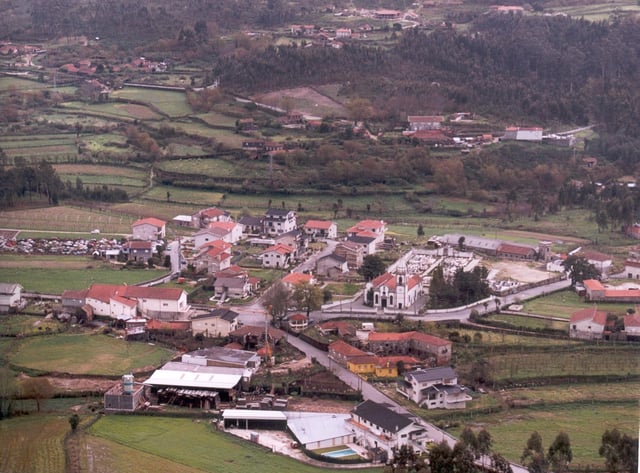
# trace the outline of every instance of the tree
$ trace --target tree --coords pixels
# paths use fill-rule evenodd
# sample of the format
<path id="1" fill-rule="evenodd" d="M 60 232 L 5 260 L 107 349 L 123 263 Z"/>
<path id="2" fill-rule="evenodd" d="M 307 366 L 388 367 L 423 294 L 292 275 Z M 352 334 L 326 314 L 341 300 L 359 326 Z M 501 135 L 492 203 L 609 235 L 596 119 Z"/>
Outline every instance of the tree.
<path id="1" fill-rule="evenodd" d="M 602 436 L 601 443 L 599 450 L 599 455 L 605 458 L 605 464 L 606 468 L 609 473 L 634 473 L 638 471 L 638 439 L 630 437 L 626 434 L 622 434 L 616 429 L 610 430 L 606 430 Z"/>
<path id="2" fill-rule="evenodd" d="M 425 234 L 425 232 L 422 224 L 419 224 L 418 228 L 417 229 L 417 236 L 420 237 L 424 236 Z"/>
<path id="3" fill-rule="evenodd" d="M 320 309 L 323 299 L 323 292 L 319 287 L 305 282 L 294 285 L 292 298 L 295 303 L 298 310 L 305 310 L 308 318 L 310 313 L 309 312 Z"/>
<path id="4" fill-rule="evenodd" d="M 482 429 L 476 436 L 477 440 L 477 452 L 481 455 L 488 455 L 491 451 L 492 446 L 493 442 L 490 433 L 486 429 Z"/>
<path id="5" fill-rule="evenodd" d="M 560 473 L 568 471 L 568 466 L 572 459 L 572 453 L 569 436 L 564 432 L 559 432 L 554 441 L 548 449 L 548 459 L 553 469 L 554 473 Z"/>
<path id="6" fill-rule="evenodd" d="M 600 279 L 601 273 L 594 265 L 590 263 L 583 257 L 574 255 L 570 255 L 563 263 L 563 267 L 569 272 L 573 286 L 574 285 L 579 282 L 590 279 Z"/>
<path id="7" fill-rule="evenodd" d="M 431 469 L 431 473 L 451 473 L 451 466 L 453 458 L 453 453 L 451 448 L 444 439 L 432 447 L 429 451 L 429 464 Z"/>
<path id="8" fill-rule="evenodd" d="M 78 414 L 73 413 L 69 418 L 69 422 L 72 432 L 75 432 L 80 422 L 80 419 L 78 415 Z"/>
<path id="9" fill-rule="evenodd" d="M 290 292 L 282 281 L 278 281 L 274 284 L 273 284 L 265 294 L 263 301 L 273 319 L 274 325 L 278 326 L 286 317 L 290 304 Z"/>
<path id="10" fill-rule="evenodd" d="M 491 468 L 494 473 L 513 473 L 510 463 L 501 455 L 497 453 L 493 453 L 491 456 Z"/>
<path id="11" fill-rule="evenodd" d="M 459 441 L 465 446 L 475 453 L 478 448 L 478 440 L 476 435 L 470 427 L 465 427 L 461 433 Z"/>
<path id="12" fill-rule="evenodd" d="M 471 448 L 470 448 L 461 442 L 457 442 L 452 451 L 452 459 L 453 473 L 471 473 L 480 472 L 479 468 L 475 464 L 475 455 Z"/>
<path id="13" fill-rule="evenodd" d="M 381 257 L 375 254 L 365 256 L 362 266 L 358 270 L 359 274 L 360 274 L 364 277 L 366 281 L 370 281 L 378 276 L 382 274 L 386 271 L 386 266 Z"/>
<path id="14" fill-rule="evenodd" d="M 36 402 L 37 412 L 40 412 L 42 400 L 50 399 L 54 393 L 54 388 L 46 378 L 29 378 L 22 383 L 21 388 L 22 396 L 26 398 L 32 399 Z"/>
<path id="15" fill-rule="evenodd" d="M 529 469 L 530 473 L 546 473 L 548 470 L 548 463 L 544 453 L 541 435 L 536 431 L 534 431 L 529 438 L 521 456 L 521 461 L 525 467 Z"/>

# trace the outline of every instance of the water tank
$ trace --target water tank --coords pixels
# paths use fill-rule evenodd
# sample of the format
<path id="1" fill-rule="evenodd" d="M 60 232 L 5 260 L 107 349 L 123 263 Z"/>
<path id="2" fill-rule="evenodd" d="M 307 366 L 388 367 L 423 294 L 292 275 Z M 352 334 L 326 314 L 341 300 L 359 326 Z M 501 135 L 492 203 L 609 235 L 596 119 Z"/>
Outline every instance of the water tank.
<path id="1" fill-rule="evenodd" d="M 134 376 L 131 374 L 127 374 L 122 376 L 123 382 L 123 390 L 124 394 L 133 394 L 133 390 Z"/>
<path id="2" fill-rule="evenodd" d="M 259 434 L 255 432 L 251 432 L 250 435 L 250 441 L 255 443 L 259 443 Z"/>

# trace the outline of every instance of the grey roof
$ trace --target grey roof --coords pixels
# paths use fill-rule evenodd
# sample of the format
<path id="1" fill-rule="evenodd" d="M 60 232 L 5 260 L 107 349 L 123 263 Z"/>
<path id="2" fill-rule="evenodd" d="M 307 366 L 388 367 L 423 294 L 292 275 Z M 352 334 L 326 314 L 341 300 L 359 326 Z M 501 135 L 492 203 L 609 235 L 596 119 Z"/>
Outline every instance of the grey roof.
<path id="1" fill-rule="evenodd" d="M 348 236 L 347 241 L 348 241 L 361 244 L 368 244 L 372 242 L 376 239 L 375 237 L 361 236 L 357 235 L 353 235 L 349 237 Z"/>
<path id="2" fill-rule="evenodd" d="M 217 288 L 223 287 L 230 288 L 240 288 L 244 287 L 246 283 L 246 279 L 243 277 L 217 277 L 214 283 L 214 287 Z"/>
<path id="3" fill-rule="evenodd" d="M 194 358 L 203 358 L 213 360 L 224 361 L 239 364 L 243 364 L 257 356 L 256 353 L 249 351 L 232 349 L 221 347 L 209 347 L 211 348 L 201 349 L 188 353 L 187 355 Z"/>
<path id="4" fill-rule="evenodd" d="M 465 247 L 490 250 L 494 251 L 503 243 L 501 240 L 479 237 L 474 235 L 452 234 L 446 234 L 441 237 L 448 245 L 458 245 L 460 238 L 464 236 L 464 243 Z"/>
<path id="5" fill-rule="evenodd" d="M 334 253 L 329 254 L 318 259 L 318 261 L 324 260 L 331 259 L 339 263 L 346 263 L 347 259 Z"/>
<path id="6" fill-rule="evenodd" d="M 23 288 L 20 284 L 14 283 L 0 283 L 0 294 L 9 295 L 15 294 L 18 290 L 22 290 Z"/>
<path id="7" fill-rule="evenodd" d="M 265 216 L 287 216 L 291 211 L 286 209 L 272 208 L 270 208 L 266 210 Z"/>
<path id="8" fill-rule="evenodd" d="M 246 226 L 258 226 L 262 225 L 262 219 L 258 217 L 246 216 L 242 216 L 244 217 L 241 217 L 238 223 L 239 223 Z"/>
<path id="9" fill-rule="evenodd" d="M 313 412 L 284 411 L 287 418 L 287 426 L 298 441 L 304 445 L 314 442 L 325 441 L 331 439 L 337 439 L 347 436 L 352 435 L 352 431 L 348 426 L 347 421 L 351 416 L 348 414 L 340 414 Z"/>
<path id="10" fill-rule="evenodd" d="M 161 367 L 162 370 L 193 372 L 215 374 L 226 374 L 246 376 L 247 372 L 246 368 L 213 366 L 206 366 L 197 364 L 181 362 L 173 362 L 168 362 Z"/>
<path id="11" fill-rule="evenodd" d="M 463 386 L 457 385 L 450 385 L 436 384 L 422 390 L 423 393 L 432 392 L 445 392 L 448 394 L 457 394 L 466 390 Z"/>
<path id="12" fill-rule="evenodd" d="M 237 318 L 239 314 L 231 310 L 222 308 L 218 308 L 208 313 L 197 315 L 191 318 L 192 320 L 197 319 L 215 318 L 214 317 L 220 318 L 228 322 L 231 322 Z"/>
<path id="13" fill-rule="evenodd" d="M 392 432 L 396 432 L 396 430 L 401 430 L 412 424 L 412 420 L 405 415 L 393 411 L 383 404 L 376 403 L 372 401 L 367 400 L 355 407 L 352 412 L 358 416 L 387 431 Z"/>
<path id="14" fill-rule="evenodd" d="M 454 370 L 450 367 L 435 367 L 437 368 L 420 369 L 405 373 L 405 377 L 411 377 L 420 383 L 424 382 L 441 380 L 442 379 L 448 379 L 458 377 Z"/>

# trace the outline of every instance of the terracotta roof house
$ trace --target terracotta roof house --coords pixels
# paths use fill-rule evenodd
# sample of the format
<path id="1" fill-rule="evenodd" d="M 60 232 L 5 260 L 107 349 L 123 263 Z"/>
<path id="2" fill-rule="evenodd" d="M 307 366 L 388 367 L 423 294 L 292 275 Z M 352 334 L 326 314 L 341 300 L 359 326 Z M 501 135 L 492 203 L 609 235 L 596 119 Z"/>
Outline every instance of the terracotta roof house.
<path id="1" fill-rule="evenodd" d="M 306 235 L 312 238 L 326 238 L 333 239 L 337 238 L 337 224 L 331 221 L 317 220 L 309 220 L 304 224 L 303 229 Z"/>
<path id="2" fill-rule="evenodd" d="M 346 321 L 338 321 L 330 320 L 319 324 L 318 329 L 325 335 L 333 333 L 338 335 L 341 338 L 355 337 L 356 333 L 355 327 Z"/>
<path id="3" fill-rule="evenodd" d="M 640 336 L 640 314 L 636 307 L 636 313 L 632 314 L 628 314 L 624 316 L 624 330 L 628 338 L 632 337 L 632 339 L 637 340 Z"/>
<path id="4" fill-rule="evenodd" d="M 152 241 L 146 240 L 133 240 L 125 243 L 122 247 L 123 252 L 126 254 L 129 261 L 143 262 L 145 263 L 154 255 L 155 245 Z"/>
<path id="5" fill-rule="evenodd" d="M 150 217 L 137 220 L 132 225 L 132 235 L 133 239 L 144 240 L 160 240 L 165 238 L 166 234 L 166 222 L 156 218 Z"/>
<path id="6" fill-rule="evenodd" d="M 421 357 L 433 357 L 437 366 L 448 365 L 451 359 L 452 343 L 448 340 L 442 339 L 438 337 L 416 331 L 404 332 L 374 332 L 369 332 L 368 339 L 368 346 L 370 351 L 375 353 L 380 356 L 385 355 L 400 354 Z"/>
<path id="7" fill-rule="evenodd" d="M 288 328 L 294 332 L 300 332 L 304 330 L 308 327 L 309 323 L 309 318 L 305 315 L 301 313 L 297 313 L 290 315 L 287 319 Z"/>
<path id="8" fill-rule="evenodd" d="M 205 250 L 199 252 L 193 259 L 192 263 L 197 271 L 206 270 L 207 274 L 214 274 L 227 268 L 230 266 L 232 257 L 231 253 L 226 249 L 213 245 L 204 244 L 201 248 Z"/>
<path id="9" fill-rule="evenodd" d="M 111 317 L 116 319 L 120 318 L 126 320 L 131 315 L 128 304 L 135 302 L 137 315 L 152 319 L 170 320 L 187 319 L 191 312 L 191 308 L 187 301 L 187 293 L 181 289 L 131 286 L 124 286 L 100 284 L 93 284 L 87 291 L 85 298 L 85 303 L 91 306 L 95 315 Z M 128 300 L 130 302 L 125 305 L 124 300 Z"/>
<path id="10" fill-rule="evenodd" d="M 335 361 L 343 366 L 347 366 L 347 364 L 352 358 L 360 356 L 367 355 L 365 352 L 341 340 L 337 340 L 329 345 L 328 350 L 328 356 Z"/>
<path id="11" fill-rule="evenodd" d="M 238 318 L 239 314 L 235 311 L 223 308 L 220 308 L 204 314 L 197 315 L 191 318 L 191 325 L 193 335 L 201 334 L 206 337 L 217 337 L 215 338 L 226 337 L 231 332 L 238 328 Z"/>
<path id="12" fill-rule="evenodd" d="M 245 325 L 229 333 L 229 337 L 232 342 L 236 342 L 243 346 L 244 349 L 249 350 L 255 349 L 259 346 L 264 345 L 265 341 L 265 332 L 267 336 L 267 342 L 272 345 L 276 345 L 282 340 L 286 338 L 286 332 L 272 326 L 257 326 Z"/>
<path id="13" fill-rule="evenodd" d="M 289 267 L 293 258 L 294 250 L 288 246 L 280 244 L 276 244 L 268 248 L 260 254 L 263 267 L 285 269 Z"/>
<path id="14" fill-rule="evenodd" d="M 600 311 L 594 306 L 575 312 L 571 315 L 569 326 L 569 336 L 572 338 L 587 339 L 585 340 L 603 339 L 605 329 L 607 322 L 607 311 Z"/>
<path id="15" fill-rule="evenodd" d="M 578 255 L 586 259 L 589 263 L 594 265 L 598 269 L 602 275 L 606 275 L 610 270 L 613 263 L 612 257 L 606 254 L 593 250 L 583 250 L 578 253 Z"/>
<path id="16" fill-rule="evenodd" d="M 536 255 L 536 249 L 530 246 L 502 242 L 498 247 L 496 251 L 498 256 L 504 258 L 515 260 L 520 260 L 531 261 L 535 259 Z"/>
<path id="17" fill-rule="evenodd" d="M 304 273 L 293 272 L 286 275 L 282 278 L 282 282 L 290 289 L 293 289 L 295 285 L 300 284 L 308 284 L 312 285 L 315 284 L 315 280 L 312 274 Z"/>
<path id="18" fill-rule="evenodd" d="M 197 235 L 206 230 L 207 232 L 211 234 L 216 238 L 233 244 L 238 242 L 242 237 L 242 231 L 243 227 L 241 225 L 234 222 L 214 221 L 207 225 L 206 229 L 202 230 L 195 235 Z"/>
<path id="19" fill-rule="evenodd" d="M 362 220 L 355 225 L 346 230 L 347 236 L 351 236 L 360 234 L 364 232 L 368 235 L 373 234 L 376 236 L 378 242 L 383 242 L 384 240 L 385 233 L 387 229 L 385 221 L 380 220 Z"/>
<path id="20" fill-rule="evenodd" d="M 462 409 L 466 407 L 466 402 L 473 400 L 467 390 L 458 384 L 457 374 L 451 367 L 447 366 L 433 368 L 411 371 L 404 374 L 402 381 L 399 381 L 397 385 L 397 391 L 420 406 L 430 409 L 440 408 L 449 409 Z"/>
<path id="21" fill-rule="evenodd" d="M 374 307 L 405 309 L 414 305 L 419 297 L 423 292 L 423 280 L 418 274 L 409 275 L 403 270 L 399 270 L 398 274 L 385 273 L 368 282 L 365 287 L 365 302 L 371 302 Z M 369 296 L 373 300 L 367 300 Z"/>

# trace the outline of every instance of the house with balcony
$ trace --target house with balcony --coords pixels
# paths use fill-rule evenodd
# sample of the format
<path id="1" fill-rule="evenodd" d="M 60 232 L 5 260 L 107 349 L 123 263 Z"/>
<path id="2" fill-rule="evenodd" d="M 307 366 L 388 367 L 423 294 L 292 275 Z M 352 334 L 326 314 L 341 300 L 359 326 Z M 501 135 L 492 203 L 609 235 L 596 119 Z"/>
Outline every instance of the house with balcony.
<path id="1" fill-rule="evenodd" d="M 262 220 L 263 228 L 263 233 L 270 236 L 280 235 L 291 231 L 297 229 L 296 214 L 294 211 L 285 209 L 270 208 L 266 211 Z"/>
<path id="2" fill-rule="evenodd" d="M 397 391 L 421 407 L 432 409 L 440 408 L 445 409 L 465 409 L 466 403 L 472 400 L 466 388 L 458 384 L 457 375 L 452 367 L 444 366 L 434 368 L 424 369 L 420 369 L 404 373 L 403 379 L 397 383 Z"/>

